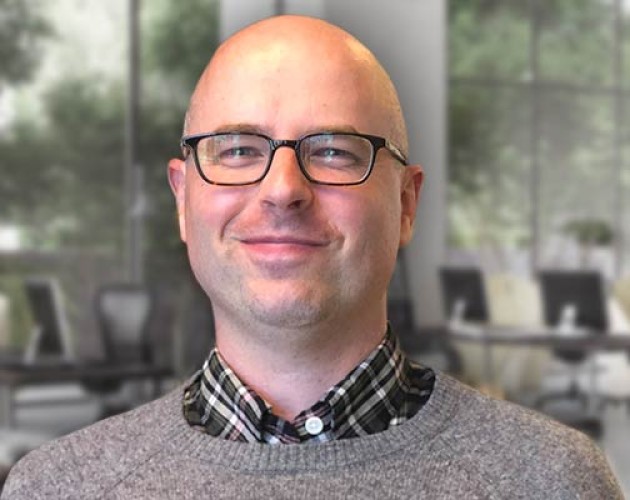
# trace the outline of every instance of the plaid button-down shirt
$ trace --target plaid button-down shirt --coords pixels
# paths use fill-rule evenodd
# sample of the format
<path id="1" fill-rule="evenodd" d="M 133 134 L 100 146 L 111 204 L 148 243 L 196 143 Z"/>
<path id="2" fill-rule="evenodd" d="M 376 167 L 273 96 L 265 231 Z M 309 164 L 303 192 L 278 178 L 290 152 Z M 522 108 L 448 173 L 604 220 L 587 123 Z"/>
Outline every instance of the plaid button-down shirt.
<path id="1" fill-rule="evenodd" d="M 415 415 L 430 397 L 436 377 L 432 370 L 412 363 L 404 356 L 394 335 L 389 328 L 383 341 L 371 354 L 340 382 L 328 390 L 324 396 L 311 407 L 303 411 L 291 422 L 274 415 L 271 406 L 238 379 L 236 375 L 221 358 L 217 350 L 213 349 L 203 367 L 195 376 L 185 390 L 184 401 L 184 415 L 191 426 L 210 435 L 236 441 L 270 443 L 288 443 L 321 442 L 373 434 L 399 424 Z"/>

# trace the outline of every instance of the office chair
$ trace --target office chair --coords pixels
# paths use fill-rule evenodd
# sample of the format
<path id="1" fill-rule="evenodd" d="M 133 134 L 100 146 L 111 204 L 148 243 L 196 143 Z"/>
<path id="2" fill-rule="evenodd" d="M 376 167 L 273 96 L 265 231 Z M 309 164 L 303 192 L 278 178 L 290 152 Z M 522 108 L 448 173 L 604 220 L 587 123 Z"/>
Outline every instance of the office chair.
<path id="1" fill-rule="evenodd" d="M 539 273 L 544 310 L 545 323 L 551 328 L 555 328 L 558 335 L 574 335 L 581 328 L 586 328 L 591 334 L 605 334 L 608 329 L 608 322 L 603 281 L 600 274 L 595 271 L 569 271 L 547 270 Z M 570 381 L 566 390 L 546 393 L 538 398 L 537 406 L 542 407 L 550 401 L 561 399 L 578 401 L 584 411 L 587 407 L 590 395 L 580 389 L 578 381 L 579 371 L 587 361 L 593 361 L 585 350 L 555 348 L 552 353 L 554 357 L 567 365 L 570 369 Z M 593 366 L 591 370 L 598 369 Z M 593 379 L 595 373 L 591 372 Z"/>
<path id="2" fill-rule="evenodd" d="M 387 305 L 387 315 L 389 323 L 398 337 L 402 347 L 406 352 L 409 358 L 417 362 L 451 374 L 461 374 L 461 363 L 459 357 L 448 339 L 439 328 L 417 328 L 414 316 L 411 287 L 409 281 L 409 274 L 406 264 L 406 257 L 404 250 L 400 250 L 398 256 L 394 273 L 389 287 Z"/>
<path id="3" fill-rule="evenodd" d="M 448 320 L 455 323 L 466 321 L 485 323 L 489 322 L 489 316 L 485 283 L 482 271 L 475 267 L 440 267 L 439 272 L 439 277 L 442 293 L 444 313 Z"/>
<path id="4" fill-rule="evenodd" d="M 153 362 L 153 354 L 149 334 L 150 321 L 154 311 L 154 298 L 152 293 L 146 286 L 122 283 L 113 283 L 102 286 L 97 292 L 94 305 L 105 356 L 103 362 L 108 365 L 143 364 L 149 364 Z M 94 381 L 82 381 L 85 389 L 102 397 L 119 391 L 124 383 L 119 379 L 105 379 Z M 103 417 L 119 413 L 128 409 L 128 405 L 108 405 L 105 400 Z"/>
<path id="5" fill-rule="evenodd" d="M 479 267 L 459 267 L 443 266 L 438 269 L 438 277 L 441 289 L 442 305 L 448 328 L 458 329 L 464 327 L 482 328 L 488 324 L 489 317 L 484 275 Z M 495 390 L 494 381 L 489 372 L 488 366 L 485 362 L 488 356 L 488 346 L 476 345 L 455 340 L 450 344 L 457 358 L 458 375 L 472 385 Z"/>
<path id="6" fill-rule="evenodd" d="M 153 313 L 154 299 L 150 290 L 143 285 L 124 284 L 109 284 L 100 288 L 96 296 L 96 315 L 102 337 L 107 362 L 114 364 L 131 363 L 152 363 L 152 352 L 149 337 L 149 323 Z"/>
<path id="7" fill-rule="evenodd" d="M 534 392 L 540 384 L 540 368 L 548 363 L 549 353 L 543 349 L 535 349 L 524 346 L 488 345 L 480 341 L 487 326 L 494 334 L 508 337 L 513 333 L 539 329 L 541 312 L 537 285 L 530 278 L 504 273 L 485 274 L 479 267 L 444 267 L 439 268 L 445 317 L 454 330 L 471 328 L 479 330 L 479 343 L 453 341 L 462 362 L 462 370 L 466 381 L 477 386 L 486 386 L 490 384 L 495 394 L 518 400 Z"/>

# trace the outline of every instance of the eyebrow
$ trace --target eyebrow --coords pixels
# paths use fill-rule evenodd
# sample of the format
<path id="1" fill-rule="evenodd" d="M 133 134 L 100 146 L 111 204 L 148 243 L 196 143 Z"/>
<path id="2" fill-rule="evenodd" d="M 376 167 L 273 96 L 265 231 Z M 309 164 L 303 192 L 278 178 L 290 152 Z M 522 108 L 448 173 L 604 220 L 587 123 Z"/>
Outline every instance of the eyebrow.
<path id="1" fill-rule="evenodd" d="M 212 133 L 232 133 L 236 132 L 251 133 L 256 133 L 265 134 L 264 128 L 256 125 L 244 123 L 235 123 L 233 124 L 228 124 L 222 125 L 216 128 Z"/>
<path id="2" fill-rule="evenodd" d="M 257 125 L 245 123 L 236 123 L 232 124 L 225 124 L 216 128 L 212 133 L 254 133 L 271 136 L 269 130 L 263 127 Z M 327 126 L 308 129 L 300 136 L 303 136 L 318 133 L 360 133 L 354 126 L 348 125 L 343 125 L 341 126 Z"/>

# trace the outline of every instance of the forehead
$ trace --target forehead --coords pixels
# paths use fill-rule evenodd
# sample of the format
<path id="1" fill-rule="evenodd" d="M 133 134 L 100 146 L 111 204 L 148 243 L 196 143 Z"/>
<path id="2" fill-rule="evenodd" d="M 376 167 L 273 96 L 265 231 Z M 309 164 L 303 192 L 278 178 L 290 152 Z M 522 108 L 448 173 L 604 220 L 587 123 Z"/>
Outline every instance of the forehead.
<path id="1" fill-rule="evenodd" d="M 224 51 L 212 63 L 204 74 L 195 92 L 191 106 L 190 133 L 213 131 L 227 124 L 238 123 L 253 125 L 274 135 L 290 133 L 295 134 L 330 128 L 353 128 L 362 132 L 383 135 L 385 130 L 379 85 L 369 60 L 350 50 L 332 47 L 328 44 L 306 43 L 290 44 L 278 39 L 259 47 L 243 46 Z"/>

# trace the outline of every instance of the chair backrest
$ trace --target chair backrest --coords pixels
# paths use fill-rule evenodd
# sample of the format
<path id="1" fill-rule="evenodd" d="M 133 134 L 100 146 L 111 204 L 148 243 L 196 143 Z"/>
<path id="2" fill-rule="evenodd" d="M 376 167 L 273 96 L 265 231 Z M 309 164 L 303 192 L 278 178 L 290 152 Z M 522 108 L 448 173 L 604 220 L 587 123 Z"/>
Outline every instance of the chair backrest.
<path id="1" fill-rule="evenodd" d="M 119 283 L 103 285 L 97 293 L 95 307 L 107 361 L 113 363 L 138 362 L 148 363 L 152 362 L 152 352 L 149 334 L 149 328 L 154 306 L 154 300 L 152 292 L 145 286 L 132 284 Z"/>
<path id="2" fill-rule="evenodd" d="M 30 304 L 36 326 L 27 347 L 26 361 L 31 362 L 37 359 L 58 358 L 70 361 L 74 359 L 74 349 L 64 305 L 62 292 L 58 281 L 51 277 L 29 277 L 24 283 L 27 297 Z"/>
<path id="3" fill-rule="evenodd" d="M 486 293 L 483 275 L 479 268 L 469 267 L 443 267 L 439 270 L 445 316 L 449 319 L 482 322 L 488 322 L 489 318 Z"/>
<path id="4" fill-rule="evenodd" d="M 605 334 L 608 329 L 608 319 L 604 286 L 601 274 L 596 271 L 586 271 L 544 270 L 539 272 L 545 323 L 550 327 L 558 327 L 563 321 L 563 317 L 569 316 L 575 327 L 589 328 L 593 333 Z M 582 350 L 560 349 L 554 349 L 554 356 L 569 362 L 579 363 L 586 358 L 586 352 Z"/>
<path id="5" fill-rule="evenodd" d="M 539 274 L 544 310 L 545 321 L 548 326 L 555 327 L 561 322 L 567 307 L 573 308 L 575 313 L 575 326 L 589 328 L 599 333 L 605 333 L 608 328 L 608 319 L 606 303 L 606 295 L 601 274 L 596 271 L 581 271 L 543 270 Z"/>

